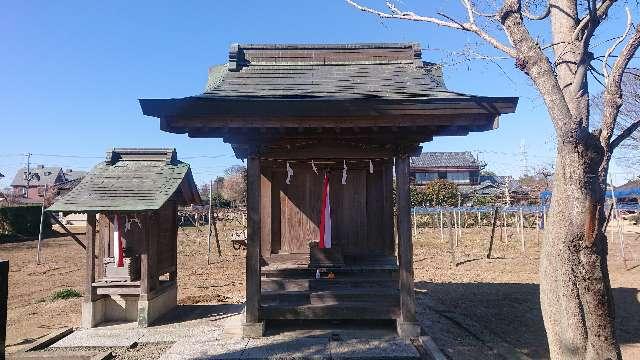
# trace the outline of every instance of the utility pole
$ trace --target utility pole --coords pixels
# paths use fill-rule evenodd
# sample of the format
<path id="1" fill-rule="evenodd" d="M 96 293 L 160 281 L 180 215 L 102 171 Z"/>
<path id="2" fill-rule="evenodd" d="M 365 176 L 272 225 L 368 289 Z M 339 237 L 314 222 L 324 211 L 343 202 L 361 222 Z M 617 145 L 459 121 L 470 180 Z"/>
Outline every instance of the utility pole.
<path id="1" fill-rule="evenodd" d="M 26 158 L 26 172 L 25 177 L 26 187 L 26 191 L 24 195 L 26 197 L 28 197 L 28 193 L 29 191 L 31 178 L 30 165 L 30 156 L 33 154 L 29 153 L 27 153 L 25 154 Z"/>

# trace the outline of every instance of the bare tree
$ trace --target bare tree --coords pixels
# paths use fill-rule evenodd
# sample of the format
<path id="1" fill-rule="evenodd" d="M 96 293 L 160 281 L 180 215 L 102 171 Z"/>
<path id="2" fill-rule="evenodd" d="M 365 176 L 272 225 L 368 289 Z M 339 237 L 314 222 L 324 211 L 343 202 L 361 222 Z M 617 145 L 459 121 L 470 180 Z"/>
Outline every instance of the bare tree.
<path id="1" fill-rule="evenodd" d="M 640 119 L 636 119 L 614 136 L 622 103 L 622 80 L 629 63 L 640 45 L 640 27 L 633 27 L 630 10 L 626 9 L 627 23 L 621 34 L 609 42 L 601 55 L 594 55 L 597 45 L 592 43 L 595 34 L 608 17 L 615 0 L 557 0 L 539 1 L 503 0 L 500 8 L 489 9 L 493 1 L 484 2 L 481 8 L 475 0 L 459 0 L 465 17 L 456 19 L 455 11 L 441 12 L 426 16 L 399 9 L 393 2 L 386 2 L 386 10 L 363 6 L 355 0 L 345 0 L 353 7 L 382 18 L 415 21 L 475 34 L 485 42 L 514 60 L 516 66 L 530 78 L 545 103 L 556 133 L 557 151 L 551 206 L 540 259 L 540 301 L 552 359 L 621 359 L 620 349 L 615 337 L 613 304 L 607 264 L 607 240 L 602 228 L 605 222 L 604 197 L 610 160 L 614 149 L 640 126 Z M 603 85 L 603 109 L 598 128 L 590 130 L 590 98 L 588 73 Z M 550 44 L 541 44 L 546 33 L 551 35 Z M 596 59 L 603 64 L 597 67 Z"/>
<path id="2" fill-rule="evenodd" d="M 635 171 L 640 171 L 640 167 L 636 165 L 640 159 L 640 133 L 637 129 L 640 125 L 637 121 L 640 117 L 640 69 L 635 68 L 633 69 L 627 69 L 622 80 L 622 88 L 623 104 L 620 110 L 619 118 L 615 127 L 614 135 L 624 139 L 619 145 L 619 150 L 616 154 L 616 158 L 624 162 L 626 167 L 635 167 Z M 603 93 L 601 92 L 594 96 L 592 103 L 594 110 L 594 114 L 601 115 L 603 111 Z M 625 130 L 629 135 L 620 136 Z"/>

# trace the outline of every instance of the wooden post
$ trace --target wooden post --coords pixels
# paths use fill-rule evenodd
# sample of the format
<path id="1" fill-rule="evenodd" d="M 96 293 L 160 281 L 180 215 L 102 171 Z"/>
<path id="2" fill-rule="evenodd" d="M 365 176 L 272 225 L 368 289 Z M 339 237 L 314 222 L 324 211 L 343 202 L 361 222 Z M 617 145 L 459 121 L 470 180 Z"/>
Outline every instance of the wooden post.
<path id="1" fill-rule="evenodd" d="M 44 223 L 46 219 L 45 212 L 45 204 L 47 193 L 48 186 L 49 185 L 45 184 L 41 212 L 41 221 L 40 225 L 38 241 L 37 246 L 37 254 L 36 258 L 38 266 L 41 262 L 41 245 L 44 229 Z"/>
<path id="2" fill-rule="evenodd" d="M 148 272 L 149 286 L 149 290 L 153 291 L 159 288 L 158 263 L 158 243 L 161 235 L 160 232 L 160 215 L 159 210 L 151 213 L 152 222 L 152 226 L 149 239 L 149 249 L 148 254 L 149 268 Z M 166 206 L 171 206 L 169 205 L 163 205 Z M 177 263 L 176 268 L 177 270 Z"/>
<path id="3" fill-rule="evenodd" d="M 261 321 L 259 308 L 261 293 L 260 256 L 261 238 L 261 181 L 260 160 L 255 154 L 251 154 L 247 160 L 247 240 L 246 263 L 246 284 L 245 323 L 243 330 L 244 335 L 248 337 L 258 337 L 263 335 L 264 331 L 264 324 L 257 326 Z"/>
<path id="4" fill-rule="evenodd" d="M 0 260 L 0 359 L 4 359 L 5 357 L 6 328 L 7 322 L 8 288 L 9 272 L 9 260 Z"/>
<path id="5" fill-rule="evenodd" d="M 487 259 L 490 259 L 491 257 L 492 250 L 494 237 L 496 227 L 498 220 L 498 207 L 495 207 L 494 210 L 492 225 L 491 235 L 490 237 L 488 250 L 487 255 Z"/>
<path id="6" fill-rule="evenodd" d="M 453 218 L 453 222 L 454 240 L 455 240 L 454 244 L 457 248 L 458 244 L 458 232 L 457 221 L 457 217 L 456 210 L 453 210 L 452 212 Z"/>
<path id="7" fill-rule="evenodd" d="M 507 225 L 508 225 L 507 220 L 506 211 L 503 211 L 503 221 L 502 232 L 504 232 L 504 236 L 506 240 L 508 234 L 508 230 Z M 501 234 L 501 238 L 502 240 L 502 236 Z"/>
<path id="8" fill-rule="evenodd" d="M 477 213 L 477 228 L 481 228 L 481 215 L 479 210 Z"/>
<path id="9" fill-rule="evenodd" d="M 398 251 L 400 290 L 400 310 L 401 314 L 398 324 L 398 332 L 401 337 L 415 337 L 420 335 L 420 329 L 417 323 L 414 287 L 413 254 L 412 233 L 410 221 L 411 215 L 410 210 L 409 187 L 409 156 L 403 153 L 396 156 L 395 163 L 395 168 L 397 187 L 397 222 Z"/>
<path id="10" fill-rule="evenodd" d="M 540 217 L 538 212 L 536 210 L 536 244 L 539 245 L 540 243 Z"/>
<path id="11" fill-rule="evenodd" d="M 440 227 L 441 241 L 444 241 L 444 235 L 443 212 L 442 210 L 439 211 Z"/>
<path id="12" fill-rule="evenodd" d="M 525 252 L 526 250 L 525 246 L 524 229 L 524 223 L 523 216 L 524 216 L 522 208 L 521 207 L 519 212 L 520 216 L 520 231 L 521 239 L 522 251 Z"/>
<path id="13" fill-rule="evenodd" d="M 208 243 L 207 262 L 209 266 L 211 264 L 210 259 L 211 251 L 212 229 L 213 222 L 212 215 L 212 207 L 213 199 L 212 195 L 213 187 L 213 181 L 214 180 L 210 179 L 209 193 L 209 197 L 208 201 L 209 205 L 208 210 Z"/>
<path id="14" fill-rule="evenodd" d="M 414 234 L 417 233 L 417 217 L 416 210 L 417 209 L 413 208 L 413 230 Z"/>
<path id="15" fill-rule="evenodd" d="M 140 277 L 140 294 L 144 296 L 148 295 L 150 291 L 150 279 L 149 275 L 150 271 L 150 258 L 149 254 L 150 250 L 150 239 L 153 235 L 154 232 L 153 229 L 157 225 L 154 220 L 154 215 L 146 213 L 144 217 L 146 221 L 145 227 L 144 236 L 140 257 L 141 270 Z"/>
<path id="16" fill-rule="evenodd" d="M 456 231 L 453 224 L 454 224 L 455 220 L 455 216 L 453 212 L 450 212 L 448 215 L 447 223 L 449 235 L 449 249 L 451 257 L 451 263 L 453 266 L 457 266 L 457 263 L 455 257 L 455 241 L 454 239 Z"/>
<path id="17" fill-rule="evenodd" d="M 262 258 L 269 257 L 272 251 L 271 249 L 272 243 L 272 223 L 271 219 L 272 205 L 272 181 L 273 177 L 272 172 L 272 163 L 262 163 L 260 173 L 260 196 L 259 200 L 260 208 L 260 217 L 265 220 L 260 222 L 260 228 L 261 233 L 260 238 L 260 242 L 261 250 L 260 254 Z"/>
<path id="18" fill-rule="evenodd" d="M 95 251 L 96 229 L 96 212 L 87 212 L 86 231 L 86 262 L 85 285 L 85 293 L 84 298 L 85 302 L 94 302 L 97 298 L 97 294 L 93 285 L 95 281 L 95 257 L 94 255 Z"/>

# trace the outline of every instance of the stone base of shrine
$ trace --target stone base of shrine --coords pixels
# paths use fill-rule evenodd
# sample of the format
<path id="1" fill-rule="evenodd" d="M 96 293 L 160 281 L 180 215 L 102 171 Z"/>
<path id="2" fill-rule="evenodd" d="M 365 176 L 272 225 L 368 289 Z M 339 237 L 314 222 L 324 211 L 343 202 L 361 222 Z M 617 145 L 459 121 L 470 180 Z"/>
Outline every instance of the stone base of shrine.
<path id="1" fill-rule="evenodd" d="M 175 282 L 172 282 L 147 295 L 127 294 L 116 294 L 102 295 L 102 297 L 92 302 L 83 301 L 82 306 L 82 311 L 81 326 L 84 328 L 93 328 L 98 326 L 103 323 L 136 322 L 139 327 L 146 327 L 152 324 L 156 320 L 173 309 L 177 306 L 177 286 Z"/>

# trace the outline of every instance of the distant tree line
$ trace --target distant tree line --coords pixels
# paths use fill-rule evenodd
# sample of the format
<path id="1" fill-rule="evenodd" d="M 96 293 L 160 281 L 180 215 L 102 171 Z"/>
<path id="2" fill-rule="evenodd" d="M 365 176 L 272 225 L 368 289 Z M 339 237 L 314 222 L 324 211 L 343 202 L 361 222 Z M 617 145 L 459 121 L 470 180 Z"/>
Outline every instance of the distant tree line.
<path id="1" fill-rule="evenodd" d="M 246 167 L 241 165 L 236 165 L 226 169 L 223 176 L 217 177 L 213 182 L 213 188 L 211 194 L 211 199 L 209 199 L 210 189 L 210 184 L 206 183 L 199 186 L 200 195 L 205 203 L 212 201 L 214 206 L 228 208 L 242 206 L 246 204 L 247 184 L 246 180 L 247 172 Z"/>

